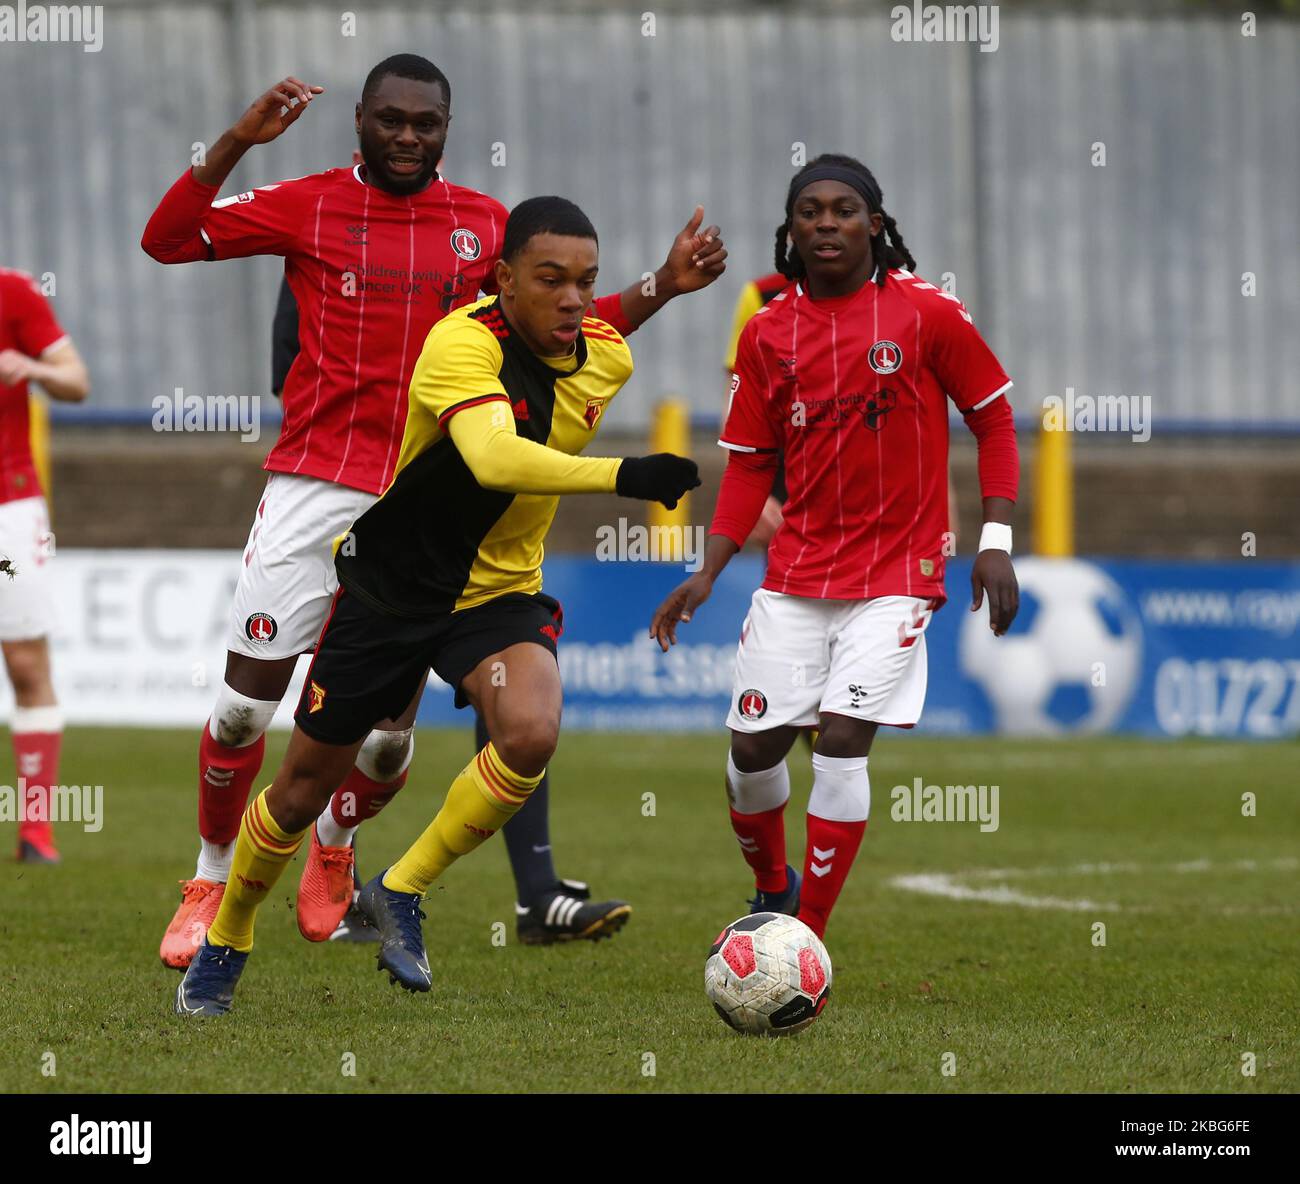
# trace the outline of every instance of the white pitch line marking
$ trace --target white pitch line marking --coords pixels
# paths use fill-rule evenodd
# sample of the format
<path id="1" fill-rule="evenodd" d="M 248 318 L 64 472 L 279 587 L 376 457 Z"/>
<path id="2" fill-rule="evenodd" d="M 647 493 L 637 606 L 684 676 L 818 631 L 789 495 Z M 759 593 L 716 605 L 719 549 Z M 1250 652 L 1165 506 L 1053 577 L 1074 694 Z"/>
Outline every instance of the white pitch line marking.
<path id="1" fill-rule="evenodd" d="M 977 747 L 963 748 L 951 754 L 952 758 L 967 762 L 999 762 L 999 767 L 1030 769 L 1060 769 L 1061 757 L 1047 747 L 1020 751 Z M 1093 767 L 1125 770 L 1137 767 L 1147 767 L 1168 770 L 1170 766 L 1170 753 L 1163 745 L 1149 749 L 1102 751 L 1089 756 L 1089 764 Z M 1220 747 L 1198 749 L 1195 758 L 1197 765 L 1239 763 L 1241 759 L 1240 745 L 1225 745 Z M 887 769 L 890 758 L 881 758 L 881 767 Z"/>
<path id="2" fill-rule="evenodd" d="M 950 899 L 1016 905 L 1029 908 L 1112 912 L 1121 910 L 1116 903 L 1033 896 L 1013 889 L 1005 884 L 986 888 L 974 888 L 958 882 L 958 875 L 933 873 L 894 877 L 889 883 L 894 887 L 923 894 L 945 897 Z"/>
<path id="3" fill-rule="evenodd" d="M 969 881 L 1001 881 L 1031 877 L 1059 877 L 1073 875 L 1112 875 L 1164 870 L 1182 874 L 1211 871 L 1217 866 L 1210 860 L 1200 859 L 1160 865 L 1144 865 L 1136 863 L 1083 863 L 1064 868 L 1023 868 L 977 869 L 956 873 L 921 873 L 891 877 L 888 884 L 901 890 L 956 900 L 1011 905 L 1029 908 L 1100 912 L 1153 912 L 1153 906 L 1122 906 L 1114 902 L 1033 895 L 1013 889 L 1005 883 L 997 883 L 989 887 L 972 887 Z M 1249 858 L 1216 865 L 1225 869 L 1241 871 L 1293 871 L 1300 867 L 1300 859 L 1288 857 L 1260 862 Z M 1296 910 L 1267 908 L 1249 909 L 1231 906 L 1210 911 L 1227 914 L 1292 912 Z"/>

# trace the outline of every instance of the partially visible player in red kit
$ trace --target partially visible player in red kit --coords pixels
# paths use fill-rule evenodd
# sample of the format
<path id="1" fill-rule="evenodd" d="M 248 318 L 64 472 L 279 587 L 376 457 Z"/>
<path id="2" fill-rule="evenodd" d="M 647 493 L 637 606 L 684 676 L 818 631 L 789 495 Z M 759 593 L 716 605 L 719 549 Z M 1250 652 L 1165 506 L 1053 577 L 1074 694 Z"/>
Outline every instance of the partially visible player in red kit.
<path id="1" fill-rule="evenodd" d="M 0 645 L 16 702 L 10 725 L 19 784 L 26 785 L 20 799 L 18 858 L 22 862 L 57 863 L 60 859 L 53 839 L 49 788 L 57 779 L 63 720 L 52 685 L 48 639 L 53 626 L 51 574 L 53 551 L 47 508 L 31 452 L 28 382 L 37 382 L 52 398 L 79 403 L 89 394 L 88 372 L 70 337 L 63 331 L 37 282 L 25 272 L 0 268 L 0 555 L 8 564 L 0 580 Z"/>
<path id="2" fill-rule="evenodd" d="M 161 960 L 176 969 L 188 966 L 220 904 L 249 792 L 263 761 L 264 734 L 291 680 L 298 656 L 313 649 L 336 589 L 333 544 L 391 483 L 403 434 L 411 372 L 432 326 L 449 312 L 495 290 L 494 270 L 508 213 L 503 205 L 481 192 L 450 184 L 437 173 L 450 122 L 450 84 L 441 70 L 419 55 L 400 54 L 380 62 L 366 78 L 354 117 L 363 165 L 331 169 L 214 201 L 227 176 L 249 148 L 275 140 L 324 92 L 291 76 L 264 94 L 208 150 L 205 163 L 186 170 L 162 199 L 145 229 L 141 247 L 156 260 L 171 264 L 269 254 L 285 258 L 285 275 L 299 309 L 299 351 L 284 382 L 282 430 L 264 465 L 270 475 L 250 533 L 232 612 L 225 676 L 199 747 L 200 858 L 160 946 Z M 403 786 L 411 759 L 418 694 L 400 718 L 379 723 L 362 745 L 353 771 L 313 830 L 297 903 L 299 928 L 311 940 L 327 940 L 352 901 L 353 833 Z M 650 285 L 637 284 L 594 302 L 594 313 L 627 334 L 672 297 L 705 286 L 724 269 L 725 252 L 716 226 L 703 229 L 699 207 Z"/>
<path id="3" fill-rule="evenodd" d="M 927 681 L 925 629 L 944 599 L 949 397 L 977 439 L 984 526 L 972 574 L 972 612 L 988 597 L 991 629 L 1003 635 L 1018 611 L 1018 587 L 1010 559 L 1012 513 L 1018 487 L 1018 456 L 1011 410 L 1004 396 L 1012 384 L 958 299 L 912 274 L 915 266 L 871 172 L 850 156 L 822 155 L 794 176 L 776 239 L 777 267 L 794 283 L 753 316 L 741 336 L 721 445 L 731 450 L 701 570 L 674 590 L 655 613 L 649 630 L 665 652 L 710 593 L 715 579 L 755 526 L 771 487 L 778 449 L 784 451 L 789 501 L 768 553 L 767 573 L 742 628 L 728 724 L 732 741 L 725 775 L 732 825 L 758 887 L 752 910 L 794 913 L 821 937 L 865 833 L 870 805 L 867 757 L 878 726 L 912 727 L 920 717 Z M 803 877 L 787 864 L 783 814 L 790 792 L 785 757 L 799 731 L 818 726 Z"/>

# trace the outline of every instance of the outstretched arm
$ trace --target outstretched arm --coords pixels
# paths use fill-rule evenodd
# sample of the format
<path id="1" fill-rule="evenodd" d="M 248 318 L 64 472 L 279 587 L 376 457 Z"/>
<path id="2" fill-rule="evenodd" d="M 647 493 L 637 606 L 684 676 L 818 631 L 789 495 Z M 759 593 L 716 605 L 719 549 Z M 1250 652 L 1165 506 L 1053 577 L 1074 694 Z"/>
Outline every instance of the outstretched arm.
<path id="1" fill-rule="evenodd" d="M 710 595 L 716 578 L 750 535 L 762 512 L 778 466 L 775 452 L 749 453 L 732 451 L 724 474 L 701 568 L 671 592 L 655 612 L 650 625 L 650 635 L 665 652 L 676 642 L 676 624 L 690 621 L 693 613 Z"/>
<path id="2" fill-rule="evenodd" d="M 719 227 L 713 224 L 702 230 L 704 206 L 697 206 L 691 218 L 675 238 L 664 264 L 650 278 L 630 285 L 615 298 L 606 297 L 596 302 L 596 313 L 624 333 L 634 331 L 674 297 L 706 287 L 725 271 L 726 250 Z M 613 308 L 614 298 L 618 303 L 618 309 Z"/>
<path id="3" fill-rule="evenodd" d="M 480 487 L 492 490 L 528 494 L 616 493 L 623 496 L 660 501 L 672 508 L 686 491 L 700 484 L 697 466 L 690 460 L 670 454 L 625 458 L 593 458 L 573 456 L 516 435 L 511 404 L 503 397 L 491 397 L 448 413 L 440 422 Z"/>
<path id="4" fill-rule="evenodd" d="M 299 118 L 312 98 L 324 92 L 322 87 L 306 84 L 291 75 L 259 97 L 208 150 L 203 164 L 190 167 L 166 193 L 151 216 L 140 243 L 145 252 L 161 263 L 183 263 L 211 258 L 209 245 L 202 236 L 202 227 L 215 195 L 248 148 L 273 140 Z"/>
<path id="5" fill-rule="evenodd" d="M 457 410 L 441 423 L 476 481 L 485 489 L 526 494 L 614 493 L 620 459 L 572 456 L 516 435 L 511 404 L 503 396 Z"/>
<path id="6" fill-rule="evenodd" d="M 290 75 L 257 98 L 232 126 L 218 138 L 207 153 L 205 162 L 192 168 L 192 175 L 200 184 L 219 187 L 249 148 L 274 140 L 302 115 L 312 98 L 324 92 L 324 87 L 307 84 Z"/>

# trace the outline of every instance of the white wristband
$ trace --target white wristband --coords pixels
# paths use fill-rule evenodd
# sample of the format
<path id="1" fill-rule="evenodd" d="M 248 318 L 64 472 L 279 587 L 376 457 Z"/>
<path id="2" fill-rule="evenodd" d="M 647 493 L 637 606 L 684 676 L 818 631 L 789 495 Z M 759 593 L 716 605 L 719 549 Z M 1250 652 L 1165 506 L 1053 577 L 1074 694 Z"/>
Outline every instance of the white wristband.
<path id="1" fill-rule="evenodd" d="M 994 522 L 985 522 L 982 527 L 978 550 L 982 551 L 992 549 L 1003 551 L 1009 554 L 1012 552 L 1012 529 L 1010 525 Z"/>

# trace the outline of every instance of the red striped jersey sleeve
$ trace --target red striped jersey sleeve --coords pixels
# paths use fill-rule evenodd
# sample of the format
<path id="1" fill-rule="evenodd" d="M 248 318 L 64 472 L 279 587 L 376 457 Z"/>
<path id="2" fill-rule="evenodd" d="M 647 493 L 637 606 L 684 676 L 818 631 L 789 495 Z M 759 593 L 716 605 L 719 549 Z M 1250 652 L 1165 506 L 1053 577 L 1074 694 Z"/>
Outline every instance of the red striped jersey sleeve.
<path id="1" fill-rule="evenodd" d="M 212 202 L 202 219 L 200 233 L 218 259 L 243 257 L 266 254 L 285 255 L 293 249 L 305 221 L 316 205 L 317 189 L 312 178 L 299 178 L 265 186 Z"/>
<path id="2" fill-rule="evenodd" d="M 728 407 L 719 444 L 728 450 L 752 453 L 769 453 L 780 449 L 781 443 L 776 427 L 769 418 L 769 378 L 764 368 L 757 338 L 755 321 L 751 320 L 741 333 L 732 374 Z"/>
<path id="3" fill-rule="evenodd" d="M 928 341 L 928 358 L 930 366 L 944 390 L 963 414 L 979 410 L 1010 389 L 1012 382 L 995 355 L 979 333 L 964 305 L 952 295 L 935 288 L 932 299 L 925 302 L 923 327 Z"/>

